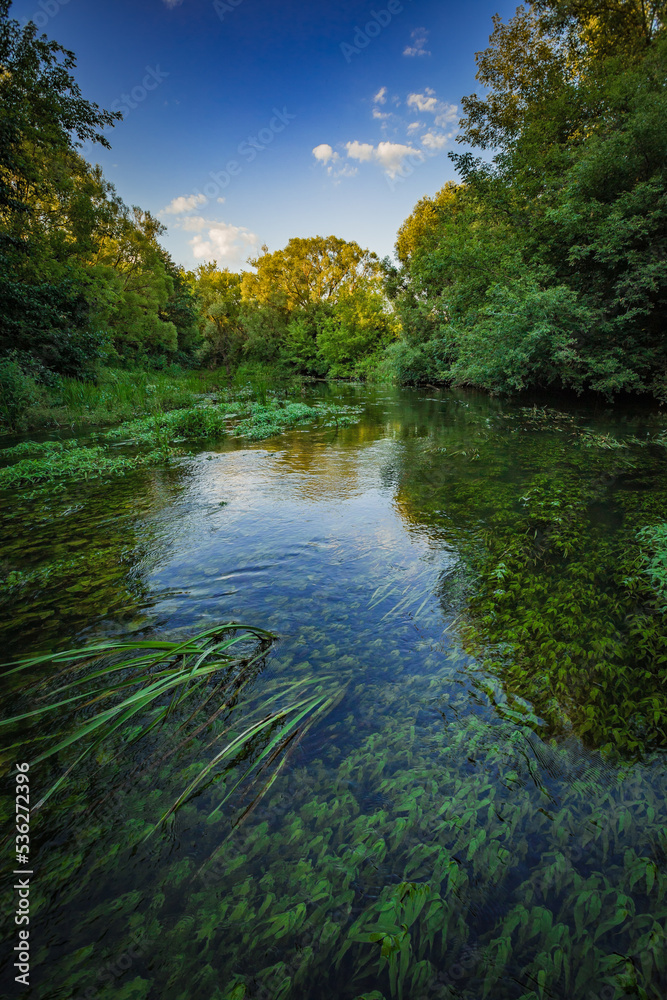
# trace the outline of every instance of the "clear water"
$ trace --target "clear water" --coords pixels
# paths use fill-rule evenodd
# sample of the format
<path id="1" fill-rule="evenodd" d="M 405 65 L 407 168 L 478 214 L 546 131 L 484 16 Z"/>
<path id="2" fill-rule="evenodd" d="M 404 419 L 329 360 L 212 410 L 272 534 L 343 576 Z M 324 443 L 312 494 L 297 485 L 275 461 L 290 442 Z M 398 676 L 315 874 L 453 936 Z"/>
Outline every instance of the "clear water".
<path id="1" fill-rule="evenodd" d="M 479 583 L 476 559 L 501 510 L 521 528 L 522 499 L 540 475 L 559 481 L 576 449 L 583 489 L 595 485 L 582 508 L 592 545 L 617 538 L 632 508 L 665 490 L 664 453 L 640 448 L 583 451 L 572 439 L 572 427 L 637 438 L 663 428 L 660 416 L 587 411 L 562 402 L 558 418 L 468 393 L 339 388 L 335 399 L 365 404 L 360 424 L 337 431 L 304 428 L 254 446 L 228 442 L 164 469 L 36 496 L 5 498 L 0 549 L 5 568 L 33 572 L 34 581 L 5 600 L 2 637 L 8 657 L 110 635 L 181 636 L 230 619 L 271 629 L 280 635 L 253 684 L 257 704 L 276 681 L 298 678 L 336 693 L 336 704 L 292 743 L 274 783 L 237 827 L 256 790 L 241 788 L 236 801 L 210 819 L 228 775 L 190 800 L 165 829 L 143 843 L 141 837 L 213 751 L 208 738 L 166 757 L 177 741 L 171 726 L 132 746 L 98 750 L 95 767 L 75 774 L 56 803 L 35 814 L 31 986 L 18 986 L 6 964 L 0 986 L 6 996 L 194 1000 L 262 998 L 353 1000 L 358 997 L 615 1000 L 666 995 L 667 760 L 655 741 L 640 754 L 614 754 L 580 733 L 572 718 L 525 698 L 510 677 L 464 647 L 463 631 Z M 67 758 L 32 774 L 33 788 L 67 766 Z M 4 702 L 13 706 L 20 693 L 7 682 Z M 8 881 L 4 912 L 14 911 Z M 7 954 L 15 942 L 7 926 Z"/>

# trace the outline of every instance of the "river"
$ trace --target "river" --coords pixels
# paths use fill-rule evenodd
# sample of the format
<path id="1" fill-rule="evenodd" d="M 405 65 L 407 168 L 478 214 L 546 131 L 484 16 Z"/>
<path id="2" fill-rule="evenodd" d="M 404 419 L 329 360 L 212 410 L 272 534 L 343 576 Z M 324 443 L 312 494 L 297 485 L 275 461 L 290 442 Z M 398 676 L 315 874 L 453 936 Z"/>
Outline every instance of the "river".
<path id="1" fill-rule="evenodd" d="M 256 704 L 286 678 L 331 692 L 328 709 L 310 720 L 255 783 L 215 813 L 216 801 L 234 773 L 204 785 L 152 838 L 141 839 L 214 749 L 206 735 L 166 759 L 178 740 L 174 722 L 142 740 L 104 746 L 32 820 L 34 865 L 30 987 L 18 987 L 6 965 L 0 987 L 5 996 L 131 1000 L 349 1000 L 362 997 L 432 1000 L 613 1000 L 667 996 L 667 789 L 662 606 L 637 555 L 637 530 L 661 522 L 667 490 L 665 448 L 647 441 L 665 429 L 664 416 L 550 398 L 518 404 L 465 392 L 341 386 L 314 388 L 311 394 L 363 407 L 354 427 L 302 428 L 254 445 L 229 440 L 158 469 L 6 499 L 1 517 L 0 561 L 33 576 L 2 605 L 5 658 L 113 636 L 178 638 L 228 620 L 269 629 L 278 634 L 252 684 Z M 60 774 L 69 761 L 65 754 L 48 772 Z"/>

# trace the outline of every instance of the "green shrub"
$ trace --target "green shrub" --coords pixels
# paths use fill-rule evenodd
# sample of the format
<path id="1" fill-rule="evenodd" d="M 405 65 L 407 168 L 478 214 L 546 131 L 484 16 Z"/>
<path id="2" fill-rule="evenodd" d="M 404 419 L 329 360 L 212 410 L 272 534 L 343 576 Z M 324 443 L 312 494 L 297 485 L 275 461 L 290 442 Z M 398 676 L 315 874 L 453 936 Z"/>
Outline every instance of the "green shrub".
<path id="1" fill-rule="evenodd" d="M 402 385 L 413 385 L 446 380 L 451 359 L 450 349 L 445 341 L 433 339 L 420 344 L 411 344 L 405 341 L 399 341 L 389 346 L 386 351 L 387 367 L 393 372 L 395 380 Z"/>
<path id="2" fill-rule="evenodd" d="M 0 361 L 0 421 L 4 424 L 13 429 L 17 428 L 29 407 L 37 401 L 38 395 L 38 390 L 35 380 L 25 373 L 18 362 L 6 357 Z"/>

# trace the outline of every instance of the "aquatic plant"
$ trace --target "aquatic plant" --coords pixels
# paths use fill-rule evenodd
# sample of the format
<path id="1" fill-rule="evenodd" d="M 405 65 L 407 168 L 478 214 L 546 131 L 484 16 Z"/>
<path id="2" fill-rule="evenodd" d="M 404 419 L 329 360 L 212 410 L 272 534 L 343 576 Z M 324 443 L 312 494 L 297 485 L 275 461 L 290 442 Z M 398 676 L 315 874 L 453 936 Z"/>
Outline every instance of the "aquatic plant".
<path id="1" fill-rule="evenodd" d="M 0 452 L 0 456 L 19 460 L 0 469 L 0 489 L 12 489 L 36 483 L 56 483 L 69 478 L 90 479 L 123 474 L 141 467 L 159 464 L 185 453 L 176 446 L 210 440 L 220 440 L 231 430 L 233 436 L 256 442 L 277 435 L 303 422 L 318 421 L 324 426 L 349 426 L 359 420 L 359 410 L 348 407 L 312 407 L 300 402 L 280 402 L 272 399 L 268 404 L 232 401 L 219 405 L 207 405 L 163 412 L 155 411 L 151 415 L 121 424 L 111 430 L 95 435 L 98 444 L 83 444 L 73 441 L 24 442 Z M 111 442 L 136 447 L 150 447 L 150 451 L 124 455 L 109 451 Z"/>
<path id="2" fill-rule="evenodd" d="M 39 732 L 20 741 L 25 752 L 35 743 L 39 751 L 31 762 L 32 767 L 71 749 L 77 756 L 44 793 L 37 806 L 42 806 L 78 766 L 114 737 L 135 742 L 178 715 L 178 747 L 188 744 L 234 705 L 243 717 L 243 708 L 238 708 L 239 697 L 253 677 L 275 635 L 263 629 L 233 623 L 214 627 L 183 640 L 108 641 L 79 648 L 27 658 L 1 676 L 4 682 L 18 674 L 33 674 L 46 666 L 60 668 L 58 675 L 32 684 L 24 694 L 35 707 L 0 721 L 0 728 L 11 729 L 39 722 Z M 218 812 L 237 788 L 258 766 L 269 767 L 297 734 L 301 723 L 311 714 L 328 709 L 333 701 L 321 686 L 296 682 L 280 685 L 261 701 L 244 723 L 245 727 L 210 758 L 158 821 L 159 826 L 215 774 L 241 760 L 255 742 L 266 735 L 266 744 L 241 776 L 216 804 L 213 814 Z M 48 736 L 46 749 L 43 728 L 54 716 L 62 727 Z M 229 726 L 216 733 L 209 747 L 220 742 L 231 731 Z M 257 642 L 254 651 L 247 650 L 249 638 Z M 186 720 L 179 719 L 187 705 Z M 188 724 L 196 722 L 195 728 L 188 731 Z"/>
<path id="3" fill-rule="evenodd" d="M 281 403 L 277 401 L 272 401 L 268 404 L 256 403 L 250 405 L 248 416 L 234 427 L 234 436 L 246 438 L 252 441 L 258 441 L 274 436 L 289 428 L 301 423 L 317 419 L 322 414 L 319 409 L 300 402 L 291 402 Z"/>
<path id="4" fill-rule="evenodd" d="M 307 559 L 276 566 L 284 547 L 257 507 L 227 532 L 225 500 L 236 515 L 254 474 L 269 476 L 261 451 L 229 465 L 244 472 L 235 486 L 200 466 L 197 475 L 164 474 L 159 498 L 127 481 L 63 493 L 30 511 L 15 498 L 5 521 L 6 553 L 27 575 L 7 577 L 21 642 L 44 643 L 42 610 L 58 642 L 56 622 L 86 601 L 75 628 L 142 630 L 167 615 L 207 623 L 220 608 L 260 607 L 264 627 L 287 633 L 255 667 L 235 703 L 196 736 L 213 703 L 184 728 L 197 696 L 131 743 L 153 719 L 150 709 L 84 759 L 47 803 L 34 828 L 48 843 L 48 858 L 32 891 L 46 928 L 67 926 L 68 954 L 62 959 L 55 932 L 46 937 L 36 964 L 35 996 L 85 995 L 143 931 L 149 947 L 113 989 L 130 1000 L 315 1000 L 438 1000 L 659 999 L 667 993 L 667 860 L 661 647 L 665 619 L 658 578 L 666 496 L 663 451 L 633 443 L 638 427 L 615 424 L 612 449 L 605 430 L 597 443 L 571 415 L 530 407 L 496 412 L 464 395 L 448 400 L 402 400 L 399 420 L 379 406 L 358 437 L 346 434 L 320 459 L 332 483 L 350 471 L 333 459 L 347 443 L 391 437 L 367 481 L 389 487 L 347 536 L 347 514 L 316 522 Z M 208 516 L 211 529 L 187 558 L 172 550 L 169 518 L 149 516 L 185 496 L 195 501 L 190 526 Z M 34 770 L 46 789 L 74 762 L 82 746 L 71 745 Z M 119 534 L 115 551 L 85 573 L 78 559 L 92 555 L 112 522 Z M 25 563 L 13 539 L 13 525 L 39 523 L 38 544 Z M 34 567 L 66 525 L 73 542 L 41 576 Z M 114 587 L 124 604 L 143 580 L 142 608 L 110 623 Z M 270 568 L 242 590 L 226 577 L 240 554 L 244 565 Z M 295 435 L 294 462 L 329 438 L 319 417 L 312 437 Z M 306 713 L 291 731 L 275 712 L 291 706 Z M 52 738 L 45 715 L 26 734 Z M 36 692 L 48 697 L 65 679 Z"/>
<path id="5" fill-rule="evenodd" d="M 118 475 L 131 471 L 143 465 L 153 464 L 160 453 L 126 456 L 111 453 L 101 445 L 64 450 L 52 449 L 46 451 L 45 457 L 24 459 L 0 469 L 0 489 L 12 489 L 38 483 L 55 483 L 70 478 L 85 480 Z"/>

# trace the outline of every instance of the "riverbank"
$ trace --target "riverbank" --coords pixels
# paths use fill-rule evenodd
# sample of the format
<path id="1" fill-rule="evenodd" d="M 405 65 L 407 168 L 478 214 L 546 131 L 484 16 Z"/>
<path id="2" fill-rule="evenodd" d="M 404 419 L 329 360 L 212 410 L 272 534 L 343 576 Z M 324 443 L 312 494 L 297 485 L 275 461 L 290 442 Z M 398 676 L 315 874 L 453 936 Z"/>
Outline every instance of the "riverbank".
<path id="1" fill-rule="evenodd" d="M 300 391 L 303 380 L 284 371 L 267 366 L 242 365 L 229 372 L 225 369 L 186 369 L 173 364 L 160 372 L 139 368 L 102 368 L 95 380 L 85 381 L 73 378 L 55 379 L 50 386 L 32 384 L 20 406 L 0 406 L 0 443 L 11 434 L 38 431 L 61 431 L 108 426 L 157 413 L 194 406 L 204 398 L 224 394 L 244 395 L 259 402 L 266 402 L 267 394 L 283 396 Z M 8 390 L 3 398 L 8 402 L 12 393 Z"/>

